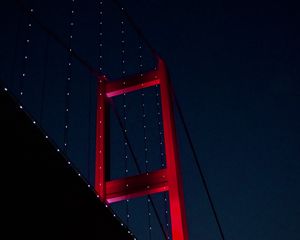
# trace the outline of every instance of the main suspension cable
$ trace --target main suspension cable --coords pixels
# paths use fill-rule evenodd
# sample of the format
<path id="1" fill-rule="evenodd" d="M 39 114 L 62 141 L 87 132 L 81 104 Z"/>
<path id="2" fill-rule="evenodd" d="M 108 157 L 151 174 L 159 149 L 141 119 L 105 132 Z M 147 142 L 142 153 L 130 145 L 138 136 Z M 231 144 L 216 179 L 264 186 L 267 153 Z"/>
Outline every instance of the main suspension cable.
<path id="1" fill-rule="evenodd" d="M 186 136 L 192 152 L 195 163 L 205 190 L 206 194 L 208 198 L 211 209 L 212 209 L 213 215 L 217 224 L 220 236 L 222 240 L 225 240 L 224 233 L 218 216 L 216 210 L 215 206 L 212 199 L 210 191 L 209 192 L 207 181 L 204 175 L 203 171 L 201 167 L 200 162 L 195 149 L 189 130 L 187 125 L 181 108 L 178 100 L 175 94 L 173 87 L 172 88 L 172 93 L 175 103 L 177 109 L 179 114 L 180 119 L 183 125 Z"/>

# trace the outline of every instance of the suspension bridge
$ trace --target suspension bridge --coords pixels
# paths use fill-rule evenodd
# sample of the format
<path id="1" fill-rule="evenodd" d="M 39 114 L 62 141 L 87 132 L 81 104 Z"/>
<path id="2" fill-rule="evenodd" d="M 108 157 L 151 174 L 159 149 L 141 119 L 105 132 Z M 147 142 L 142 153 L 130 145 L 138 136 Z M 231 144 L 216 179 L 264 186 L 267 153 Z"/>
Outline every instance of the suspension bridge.
<path id="1" fill-rule="evenodd" d="M 16 111 L 26 113 L 35 129 L 46 139 L 53 149 L 44 151 L 48 153 L 54 150 L 64 160 L 67 175 L 72 175 L 73 181 L 82 180 L 81 191 L 90 192 L 105 211 L 107 223 L 98 221 L 94 216 L 93 231 L 98 231 L 95 222 L 102 225 L 101 231 L 111 228 L 121 235 L 112 235 L 110 239 L 162 239 L 185 240 L 189 239 L 190 221 L 186 213 L 187 204 L 193 196 L 186 193 L 182 172 L 182 163 L 193 165 L 197 172 L 197 177 L 192 184 L 195 189 L 199 188 L 203 189 L 205 200 L 198 199 L 207 204 L 216 239 L 226 239 L 223 225 L 202 168 L 186 121 L 173 85 L 167 63 L 147 38 L 126 9 L 118 0 L 103 0 L 86 2 L 77 0 L 69 0 L 61 4 L 59 0 L 41 2 L 32 0 L 17 0 L 7 4 L 6 8 L 12 20 L 10 35 L 7 39 L 7 45 L 13 47 L 5 49 L 7 64 L 1 76 L 1 94 L 13 99 L 12 104 Z M 186 139 L 185 147 L 189 148 L 189 164 L 182 154 L 182 140 L 179 135 Z M 58 193 L 63 195 L 64 189 L 60 189 Z M 180 126 L 182 134 L 177 134 Z M 85 204 L 96 205 L 91 201 Z M 71 196 L 78 199 L 78 195 Z"/>

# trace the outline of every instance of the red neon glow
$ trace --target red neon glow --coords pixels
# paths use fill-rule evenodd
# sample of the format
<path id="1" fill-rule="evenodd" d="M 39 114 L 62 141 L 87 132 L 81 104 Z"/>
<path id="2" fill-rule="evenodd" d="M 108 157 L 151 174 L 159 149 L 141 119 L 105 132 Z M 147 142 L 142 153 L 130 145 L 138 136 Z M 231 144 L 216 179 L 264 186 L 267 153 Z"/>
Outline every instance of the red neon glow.
<path id="1" fill-rule="evenodd" d="M 128 77 L 128 78 L 123 79 L 110 82 L 107 83 L 106 93 L 107 97 L 112 97 L 120 95 L 124 93 L 128 93 L 134 91 L 136 91 L 140 89 L 149 87 L 154 86 L 160 83 L 160 81 L 156 72 L 157 71 L 153 71 L 145 73 L 144 73 L 142 77 L 140 74 Z"/>
<path id="2" fill-rule="evenodd" d="M 105 172 L 106 154 L 107 146 L 106 148 L 107 129 L 106 127 L 108 123 L 106 122 L 107 104 L 107 100 L 105 95 L 107 79 L 103 76 L 98 77 L 98 86 L 97 93 L 98 91 L 97 106 L 97 112 L 96 135 L 96 152 L 95 157 L 96 155 L 95 166 L 95 189 L 100 196 L 103 201 L 105 201 L 106 192 L 105 183 Z"/>
<path id="3" fill-rule="evenodd" d="M 143 174 L 139 175 L 111 181 L 106 182 L 106 186 L 107 192 L 106 191 L 107 196 L 106 198 L 108 203 L 111 203 L 120 201 L 125 200 L 130 198 L 134 198 L 160 192 L 167 191 L 168 189 L 166 169 L 160 169 L 162 170 L 155 171 L 147 174 Z"/>

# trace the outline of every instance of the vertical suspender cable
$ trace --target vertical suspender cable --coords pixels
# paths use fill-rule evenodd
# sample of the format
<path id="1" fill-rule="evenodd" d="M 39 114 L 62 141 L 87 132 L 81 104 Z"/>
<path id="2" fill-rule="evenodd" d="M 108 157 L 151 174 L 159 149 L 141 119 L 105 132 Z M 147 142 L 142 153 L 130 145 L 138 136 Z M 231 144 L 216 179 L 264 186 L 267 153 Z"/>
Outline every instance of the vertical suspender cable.
<path id="1" fill-rule="evenodd" d="M 103 71 L 103 33 L 104 35 L 103 30 L 104 12 L 104 4 L 103 0 L 96 0 L 96 1 L 99 5 L 97 9 L 98 9 L 99 13 L 99 17 L 98 22 L 99 20 L 98 31 L 98 62 L 97 71 L 98 69 L 100 73 L 101 72 Z M 89 86 L 90 88 L 90 102 L 91 100 L 91 81 Z M 97 94 L 97 98 L 99 93 L 97 89 L 96 96 Z M 89 116 L 91 117 L 91 110 Z M 91 106 L 91 101 L 90 103 L 90 108 Z M 99 77 L 99 76 L 100 75 L 96 76 Z M 89 143 L 91 141 L 90 139 Z"/>
<path id="2" fill-rule="evenodd" d="M 125 58 L 125 45 L 126 47 L 125 40 L 125 36 L 126 32 L 125 27 L 125 22 L 123 18 L 123 14 L 122 12 L 121 21 L 121 30 L 120 28 L 121 34 L 121 64 L 122 68 L 121 71 L 121 75 L 124 77 L 126 75 Z M 122 97 L 123 111 L 123 124 L 126 132 L 128 131 L 126 127 L 127 113 L 127 108 L 126 93 L 123 93 Z M 129 173 L 128 156 L 128 148 L 126 139 L 124 139 L 124 156 L 125 172 L 125 176 L 127 177 Z M 127 226 L 129 226 L 130 213 L 129 212 L 129 199 L 126 199 L 125 203 L 126 221 Z M 127 81 L 123 81 L 124 86 L 125 88 L 126 82 Z"/>
<path id="3" fill-rule="evenodd" d="M 31 14 L 32 14 L 34 10 L 32 8 L 25 11 L 25 12 L 27 16 L 27 20 L 25 32 L 25 39 L 24 56 L 22 60 L 23 66 L 22 65 L 23 71 L 21 74 L 19 81 L 19 87 L 18 92 L 19 90 L 20 99 L 24 94 L 24 84 L 27 79 L 28 81 L 28 75 L 27 77 L 28 71 L 27 73 L 28 69 L 29 54 L 30 40 L 32 28 L 31 18 Z"/>
<path id="4" fill-rule="evenodd" d="M 69 21 L 68 23 L 69 29 L 69 37 L 68 35 L 69 40 L 68 47 L 69 47 L 68 52 L 67 72 L 67 76 L 65 80 L 65 103 L 64 134 L 64 153 L 67 154 L 69 147 L 69 135 L 70 113 L 70 102 L 71 88 L 72 68 L 72 56 L 71 54 L 73 50 L 72 47 L 73 34 L 74 22 L 74 16 L 75 12 L 74 5 L 75 0 L 69 0 L 71 1 Z"/>
<path id="5" fill-rule="evenodd" d="M 99 71 L 102 72 L 103 68 L 103 13 L 104 5 L 102 0 L 100 0 L 99 5 L 99 37 L 98 55 L 99 59 Z"/>
<path id="6" fill-rule="evenodd" d="M 141 91 L 141 99 L 142 119 L 143 130 L 144 146 L 144 153 L 145 169 L 147 176 L 149 173 L 149 167 L 148 152 L 147 133 L 146 119 L 145 102 L 145 92 L 143 88 Z M 146 198 L 147 211 L 148 227 L 148 233 L 149 240 L 153 239 L 152 238 L 152 234 L 151 217 L 151 210 L 149 194 Z M 138 55 L 139 61 L 139 73 L 142 80 L 143 74 L 142 75 L 143 69 L 142 50 L 142 44 L 140 43 L 138 47 L 139 51 L 139 57 Z"/>
<path id="7" fill-rule="evenodd" d="M 123 12 L 125 18 L 134 30 L 138 35 L 140 39 L 142 39 L 145 44 L 149 50 L 150 50 L 154 57 L 155 55 L 155 58 L 157 54 L 155 48 L 153 47 L 140 29 L 135 23 L 127 11 L 125 11 L 125 10 L 121 3 L 117 0 L 112 0 L 112 1 L 119 9 L 119 10 Z"/>

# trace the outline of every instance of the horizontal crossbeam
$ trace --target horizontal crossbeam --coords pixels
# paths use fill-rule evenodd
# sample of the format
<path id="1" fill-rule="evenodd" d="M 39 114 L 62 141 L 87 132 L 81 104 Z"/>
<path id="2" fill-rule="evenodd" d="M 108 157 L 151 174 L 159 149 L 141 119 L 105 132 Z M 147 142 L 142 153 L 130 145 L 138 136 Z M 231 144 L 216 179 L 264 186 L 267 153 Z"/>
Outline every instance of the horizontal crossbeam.
<path id="1" fill-rule="evenodd" d="M 127 77 L 119 80 L 108 82 L 107 81 L 106 90 L 106 96 L 108 97 L 112 97 L 131 92 L 141 89 L 149 87 L 154 86 L 160 83 L 160 79 L 158 78 L 157 74 L 158 73 L 154 70 L 145 73 Z"/>
<path id="2" fill-rule="evenodd" d="M 108 203 L 118 202 L 124 200 L 131 198 L 140 197 L 148 194 L 152 194 L 162 192 L 168 190 L 167 177 L 166 173 L 166 169 L 162 169 L 160 170 L 154 171 L 150 173 L 147 173 L 135 176 L 126 177 L 126 178 L 109 181 L 106 184 L 106 199 Z"/>

